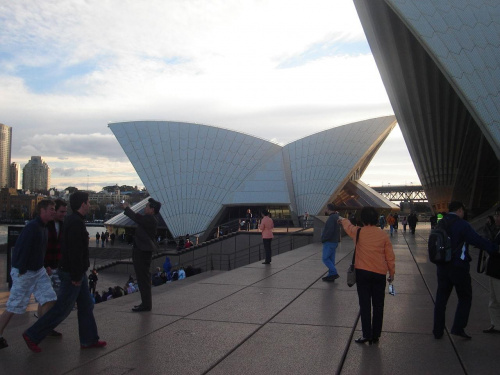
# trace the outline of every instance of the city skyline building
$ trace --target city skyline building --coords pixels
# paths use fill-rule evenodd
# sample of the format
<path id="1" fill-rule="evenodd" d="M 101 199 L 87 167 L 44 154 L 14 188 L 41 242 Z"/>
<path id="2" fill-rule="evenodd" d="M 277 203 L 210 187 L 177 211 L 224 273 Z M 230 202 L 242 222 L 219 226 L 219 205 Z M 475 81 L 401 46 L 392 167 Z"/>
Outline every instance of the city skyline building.
<path id="1" fill-rule="evenodd" d="M 12 162 L 10 166 L 9 188 L 19 189 L 20 187 L 21 175 L 21 171 L 20 166 L 17 162 Z"/>
<path id="2" fill-rule="evenodd" d="M 11 162 L 11 154 L 12 132 L 12 128 L 6 125 L 0 123 L 0 188 L 5 188 L 9 187 L 10 168 Z"/>
<path id="3" fill-rule="evenodd" d="M 50 181 L 51 173 L 50 168 L 47 163 L 42 160 L 41 156 L 32 156 L 30 160 L 23 168 L 23 176 L 22 180 L 23 190 L 37 191 L 39 190 L 44 191 L 48 191 L 50 186 Z"/>

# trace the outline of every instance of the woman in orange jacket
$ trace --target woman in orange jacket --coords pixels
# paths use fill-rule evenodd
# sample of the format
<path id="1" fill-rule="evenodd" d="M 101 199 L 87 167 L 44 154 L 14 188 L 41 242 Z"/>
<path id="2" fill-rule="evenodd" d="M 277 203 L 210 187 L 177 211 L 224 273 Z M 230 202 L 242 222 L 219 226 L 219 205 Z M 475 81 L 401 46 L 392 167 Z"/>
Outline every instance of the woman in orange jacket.
<path id="1" fill-rule="evenodd" d="M 379 213 L 372 207 L 364 207 L 361 212 L 361 220 L 364 226 L 360 230 L 359 238 L 356 244 L 355 264 L 356 274 L 356 282 L 359 301 L 363 336 L 354 341 L 358 343 L 378 343 L 382 329 L 386 279 L 387 272 L 389 275 L 388 281 L 393 282 L 395 271 L 395 257 L 392 245 L 386 232 L 378 227 Z M 339 222 L 349 236 L 355 240 L 357 232 L 360 227 L 353 225 L 347 218 L 340 218 Z M 373 319 L 371 311 L 373 305 Z"/>

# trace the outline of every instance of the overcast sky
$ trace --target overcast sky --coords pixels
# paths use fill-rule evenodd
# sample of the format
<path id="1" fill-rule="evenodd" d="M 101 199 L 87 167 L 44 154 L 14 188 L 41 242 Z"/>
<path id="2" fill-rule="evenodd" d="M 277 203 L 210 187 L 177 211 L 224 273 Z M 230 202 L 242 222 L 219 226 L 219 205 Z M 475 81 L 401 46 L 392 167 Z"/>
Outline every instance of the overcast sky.
<path id="1" fill-rule="evenodd" d="M 12 160 L 24 166 L 32 155 L 40 155 L 52 169 L 52 186 L 59 188 L 74 186 L 99 190 L 103 186 L 115 184 L 143 185 L 107 125 L 111 122 L 137 120 L 168 120 L 200 123 L 240 131 L 284 144 L 331 127 L 370 118 L 394 114 L 353 4 L 351 0 L 266 1 L 262 0 L 199 0 L 93 1 L 18 0 L 0 2 L 0 122 L 13 127 Z M 398 126 L 391 134 L 361 179 L 370 185 L 420 183 Z"/>

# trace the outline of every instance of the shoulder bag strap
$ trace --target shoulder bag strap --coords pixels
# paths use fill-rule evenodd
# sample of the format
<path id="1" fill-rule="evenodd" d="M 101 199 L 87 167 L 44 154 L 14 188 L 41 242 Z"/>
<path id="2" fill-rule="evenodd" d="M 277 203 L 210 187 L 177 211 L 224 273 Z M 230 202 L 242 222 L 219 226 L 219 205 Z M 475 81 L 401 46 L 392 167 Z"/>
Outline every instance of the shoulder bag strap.
<path id="1" fill-rule="evenodd" d="M 355 264 L 355 257 L 356 247 L 359 240 L 359 236 L 361 228 L 358 228 L 356 236 L 355 248 L 354 249 L 352 261 L 352 264 Z"/>

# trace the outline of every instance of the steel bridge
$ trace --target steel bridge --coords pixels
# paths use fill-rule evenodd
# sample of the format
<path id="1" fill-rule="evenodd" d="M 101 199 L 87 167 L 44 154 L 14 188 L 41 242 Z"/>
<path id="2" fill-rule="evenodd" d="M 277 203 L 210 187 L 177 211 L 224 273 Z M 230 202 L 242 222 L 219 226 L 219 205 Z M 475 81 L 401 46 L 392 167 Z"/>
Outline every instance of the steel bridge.
<path id="1" fill-rule="evenodd" d="M 426 194 L 421 185 L 386 185 L 388 186 L 374 187 L 370 187 L 374 190 L 383 196 L 387 199 L 391 201 L 395 201 L 402 202 L 400 201 L 415 202 L 428 202 Z"/>

